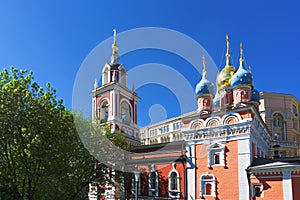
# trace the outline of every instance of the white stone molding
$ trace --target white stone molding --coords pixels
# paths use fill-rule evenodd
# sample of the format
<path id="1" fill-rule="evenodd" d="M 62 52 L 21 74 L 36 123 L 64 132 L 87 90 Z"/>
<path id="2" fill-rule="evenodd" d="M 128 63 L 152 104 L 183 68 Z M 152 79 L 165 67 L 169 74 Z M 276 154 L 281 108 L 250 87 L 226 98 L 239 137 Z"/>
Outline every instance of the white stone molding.
<path id="1" fill-rule="evenodd" d="M 172 163 L 172 167 L 171 171 L 170 171 L 168 176 L 169 184 L 169 197 L 174 198 L 180 198 L 180 177 L 178 171 L 176 169 L 176 164 L 174 163 Z M 175 173 L 176 175 L 176 179 L 177 189 L 175 190 L 171 190 L 171 186 L 172 176 L 171 178 L 172 173 Z"/>
<path id="2" fill-rule="evenodd" d="M 219 165 L 223 166 L 221 167 L 226 167 L 225 156 L 225 145 L 217 142 L 212 144 L 207 147 L 208 155 L 208 162 L 207 167 L 210 168 L 214 165 L 218 166 Z M 214 155 L 219 155 L 219 164 L 215 164 L 214 161 Z"/>
<path id="3" fill-rule="evenodd" d="M 205 123 L 203 119 L 196 119 L 198 120 L 194 120 L 190 122 L 189 127 L 190 131 L 192 129 L 194 129 L 198 126 L 196 125 L 200 125 L 202 129 L 203 127 L 204 129 L 204 125 Z"/>
<path id="4" fill-rule="evenodd" d="M 206 185 L 209 184 L 211 185 L 211 194 L 207 196 L 211 196 L 216 197 L 216 180 L 214 175 L 207 172 L 206 174 L 202 174 L 200 177 L 200 198 L 203 198 L 201 197 L 206 196 Z"/>
<path id="5" fill-rule="evenodd" d="M 236 124 L 237 123 L 238 123 L 242 121 L 242 118 L 239 113 L 233 113 L 226 115 L 222 116 L 221 120 L 221 124 L 224 125 L 228 125 L 228 121 L 231 119 L 234 119 Z"/>
<path id="6" fill-rule="evenodd" d="M 213 122 L 217 123 L 217 126 L 219 126 L 223 123 L 220 122 L 222 121 L 220 117 L 218 116 L 214 116 L 216 117 L 208 118 L 209 119 L 205 120 L 205 122 L 204 126 L 207 127 L 212 127 L 211 124 L 212 126 Z"/>

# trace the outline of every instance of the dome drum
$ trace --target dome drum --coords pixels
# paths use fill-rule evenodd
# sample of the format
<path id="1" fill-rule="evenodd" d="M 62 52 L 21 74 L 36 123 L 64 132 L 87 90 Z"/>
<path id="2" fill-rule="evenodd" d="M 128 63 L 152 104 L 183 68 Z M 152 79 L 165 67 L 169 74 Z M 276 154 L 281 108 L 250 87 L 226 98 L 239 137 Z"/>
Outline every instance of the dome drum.
<path id="1" fill-rule="evenodd" d="M 198 106 L 198 110 L 202 112 L 205 111 L 207 112 L 205 113 L 210 113 L 212 111 L 213 105 L 213 95 L 211 94 L 206 94 L 199 96 L 197 100 Z"/>
<path id="2" fill-rule="evenodd" d="M 234 105 L 236 105 L 240 103 L 249 103 L 251 100 L 251 86 L 247 85 L 242 85 L 244 86 L 237 87 L 233 89 L 233 101 Z"/>
<path id="3" fill-rule="evenodd" d="M 231 105 L 233 101 L 233 97 L 232 88 L 230 87 L 226 87 L 219 91 L 220 99 L 220 107 L 226 107 L 231 106 Z"/>

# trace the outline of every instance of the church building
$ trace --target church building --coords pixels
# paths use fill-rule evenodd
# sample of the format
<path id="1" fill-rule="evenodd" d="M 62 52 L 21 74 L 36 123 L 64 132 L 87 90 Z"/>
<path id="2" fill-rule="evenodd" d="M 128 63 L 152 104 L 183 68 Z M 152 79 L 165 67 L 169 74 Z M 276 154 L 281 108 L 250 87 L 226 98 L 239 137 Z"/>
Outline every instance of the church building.
<path id="1" fill-rule="evenodd" d="M 126 199 L 182 199 L 233 200 L 238 199 L 243 200 L 274 199 L 283 200 L 300 199 L 300 165 L 299 148 L 300 135 L 299 128 L 299 102 L 293 95 L 259 92 L 254 86 L 254 79 L 251 71 L 245 64 L 242 44 L 240 44 L 240 53 L 239 66 L 231 66 L 230 41 L 226 35 L 226 63 L 222 70 L 218 73 L 216 81 L 216 91 L 214 91 L 214 84 L 208 80 L 206 73 L 209 68 L 206 64 L 204 56 L 202 77 L 195 89 L 198 110 L 154 124 L 139 129 L 137 121 L 138 97 L 134 89 L 129 90 L 127 84 L 127 73 L 124 65 L 119 64 L 118 48 L 116 42 L 116 33 L 115 31 L 111 62 L 105 64 L 102 73 L 102 86 L 98 86 L 97 80 L 91 93 L 92 99 L 92 119 L 101 123 L 111 123 L 111 131 L 121 130 L 130 143 L 134 146 L 126 164 L 131 167 L 133 172 L 125 191 Z"/>

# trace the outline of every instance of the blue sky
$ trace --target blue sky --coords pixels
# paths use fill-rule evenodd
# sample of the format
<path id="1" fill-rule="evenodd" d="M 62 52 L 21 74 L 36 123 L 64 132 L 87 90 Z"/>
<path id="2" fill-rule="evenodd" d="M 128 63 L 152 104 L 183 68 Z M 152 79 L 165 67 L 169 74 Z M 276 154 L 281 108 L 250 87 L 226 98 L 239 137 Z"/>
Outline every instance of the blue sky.
<path id="1" fill-rule="evenodd" d="M 263 91 L 294 94 L 300 100 L 299 82 L 300 32 L 300 15 L 298 10 L 300 5 L 297 1 L 246 1 L 242 3 L 238 1 L 178 1 L 174 0 L 156 1 L 126 1 L 117 0 L 113 1 L 0 1 L 0 68 L 12 66 L 29 69 L 34 72 L 36 81 L 44 85 L 49 81 L 56 90 L 58 97 L 63 99 L 68 108 L 72 109 L 72 92 L 76 75 L 83 61 L 98 44 L 112 36 L 112 29 L 116 27 L 119 32 L 145 27 L 159 27 L 171 29 L 187 35 L 202 45 L 212 58 L 218 67 L 223 67 L 224 61 L 225 33 L 229 34 L 231 43 L 232 61 L 237 68 L 239 52 L 239 41 L 243 42 L 247 64 L 251 65 L 256 89 Z M 127 70 L 146 63 L 160 63 L 174 68 L 188 80 L 191 86 L 195 87 L 201 76 L 185 59 L 166 51 L 149 49 L 145 49 L 131 52 L 122 56 L 120 62 L 125 64 Z M 158 117 L 165 118 L 176 116 L 180 114 L 178 99 L 169 89 L 156 84 L 149 84 L 138 88 L 137 92 L 142 99 L 139 104 L 139 120 L 141 126 L 149 124 L 151 120 L 147 113 L 153 105 L 160 104 L 164 109 Z M 109 61 L 109 56 L 99 54 L 99 58 Z M 103 66 L 99 65 L 99 77 Z M 108 55 L 112 50 L 108 47 Z M 201 63 L 201 55 L 199 55 L 199 63 Z M 120 52 L 123 47 L 119 45 Z M 92 90 L 94 78 L 91 83 Z"/>

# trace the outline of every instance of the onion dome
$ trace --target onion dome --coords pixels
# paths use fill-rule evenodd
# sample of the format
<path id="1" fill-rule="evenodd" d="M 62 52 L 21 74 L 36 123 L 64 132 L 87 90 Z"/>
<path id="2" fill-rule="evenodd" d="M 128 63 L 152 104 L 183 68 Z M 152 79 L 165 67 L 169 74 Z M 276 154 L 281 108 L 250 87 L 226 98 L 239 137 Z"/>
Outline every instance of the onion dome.
<path id="1" fill-rule="evenodd" d="M 240 45 L 240 64 L 238 69 L 234 75 L 232 77 L 231 82 L 231 86 L 233 87 L 241 85 L 247 85 L 252 86 L 253 82 L 253 78 L 251 72 L 246 69 L 244 65 L 243 53 L 242 44 L 241 42 Z"/>
<path id="2" fill-rule="evenodd" d="M 251 101 L 254 101 L 259 102 L 260 98 L 260 94 L 259 91 L 254 88 L 253 88 L 251 92 Z"/>
<path id="3" fill-rule="evenodd" d="M 203 67 L 202 78 L 198 84 L 196 86 L 195 90 L 196 96 L 198 96 L 204 94 L 213 94 L 214 92 L 214 87 L 212 83 L 207 79 L 206 74 L 206 63 L 204 55 L 202 58 L 203 62 Z"/>
<path id="4" fill-rule="evenodd" d="M 213 100 L 213 107 L 215 108 L 219 108 L 220 106 L 220 96 L 218 92 L 215 94 L 215 96 Z"/>
<path id="5" fill-rule="evenodd" d="M 226 46 L 227 50 L 226 55 L 226 64 L 222 71 L 217 75 L 217 84 L 218 90 L 222 89 L 223 88 L 231 86 L 231 79 L 234 74 L 236 71 L 236 70 L 232 65 L 231 67 L 230 61 L 229 44 L 228 34 L 227 36 L 226 34 Z"/>

